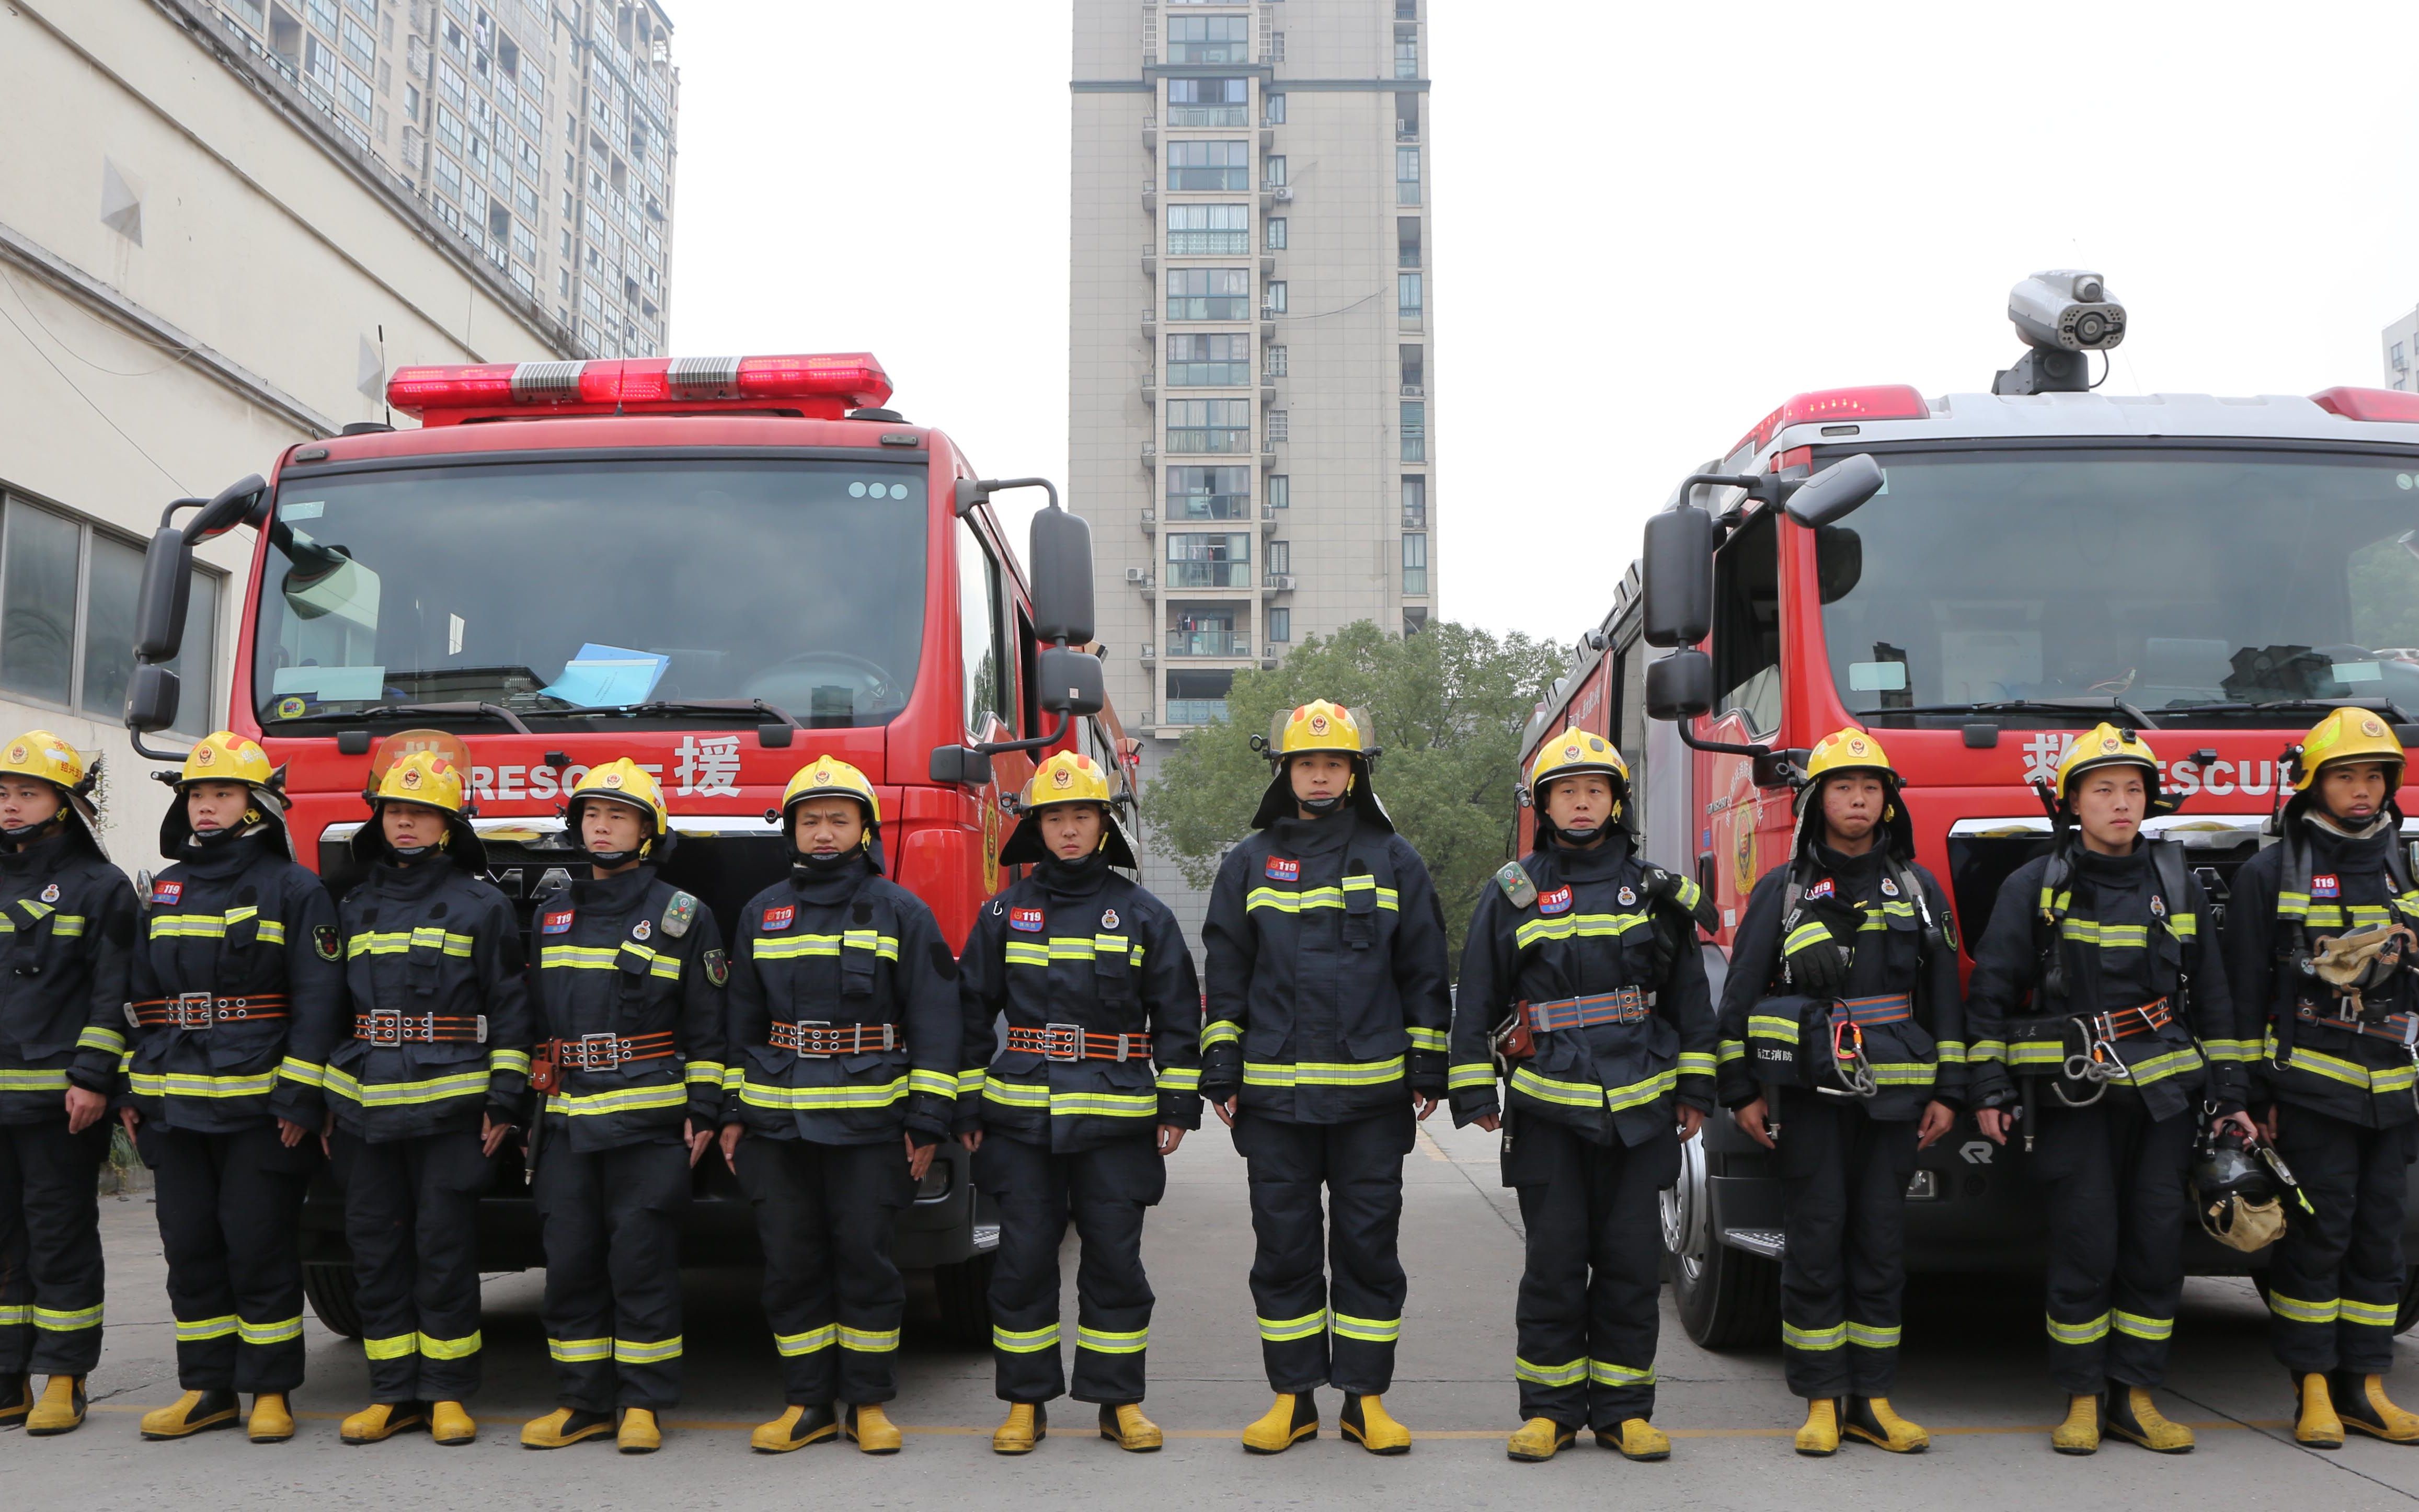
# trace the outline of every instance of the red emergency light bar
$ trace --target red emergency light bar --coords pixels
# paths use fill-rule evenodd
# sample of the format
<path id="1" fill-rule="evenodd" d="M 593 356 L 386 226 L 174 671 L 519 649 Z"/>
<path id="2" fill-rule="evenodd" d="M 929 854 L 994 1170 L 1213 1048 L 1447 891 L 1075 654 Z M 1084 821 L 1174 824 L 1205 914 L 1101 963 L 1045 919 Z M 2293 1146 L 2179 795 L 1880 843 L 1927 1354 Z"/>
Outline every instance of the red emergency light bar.
<path id="1" fill-rule="evenodd" d="M 396 371 L 388 384 L 388 403 L 433 426 L 481 418 L 681 410 L 706 405 L 782 409 L 814 418 L 841 419 L 847 409 L 881 407 L 894 391 L 877 358 L 863 352 L 840 354 L 532 363 L 403 368 Z"/>
<path id="2" fill-rule="evenodd" d="M 2353 421 L 2373 422 L 2419 423 L 2419 393 L 2388 390 L 2338 386 L 2311 395 L 2312 402 L 2324 410 Z"/>
<path id="3" fill-rule="evenodd" d="M 1752 428 L 1726 455 L 1735 456 L 1741 452 L 1760 452 L 1780 431 L 1796 424 L 1823 421 L 1928 419 L 1929 406 L 1917 390 L 1907 385 L 1877 385 L 1812 392 L 1795 395 Z"/>

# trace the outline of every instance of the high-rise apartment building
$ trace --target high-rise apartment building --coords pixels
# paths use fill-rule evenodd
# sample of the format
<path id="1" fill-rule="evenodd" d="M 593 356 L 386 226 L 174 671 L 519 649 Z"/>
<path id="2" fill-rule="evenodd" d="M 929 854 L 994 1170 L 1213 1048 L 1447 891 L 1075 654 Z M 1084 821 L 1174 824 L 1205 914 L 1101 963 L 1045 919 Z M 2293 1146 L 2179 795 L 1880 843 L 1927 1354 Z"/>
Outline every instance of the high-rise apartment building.
<path id="1" fill-rule="evenodd" d="M 1301 639 L 1366 618 L 1410 634 L 1425 625 L 1436 598 L 1435 366 L 1430 349 L 1432 230 L 1425 0 L 1075 0 L 1069 503 L 1092 520 L 1110 694 L 1130 731 L 1143 735 L 1147 774 L 1187 730 L 1222 719 L 1236 671 L 1274 665 Z M 1149 860 L 1145 880 L 1194 922 L 1171 869 Z"/>
<path id="2" fill-rule="evenodd" d="M 331 119 L 345 137 L 403 184 L 445 228 L 468 242 L 596 357 L 658 355 L 666 342 L 679 78 L 670 59 L 671 22 L 653 0 L 178 0 L 208 14 L 259 67 Z"/>

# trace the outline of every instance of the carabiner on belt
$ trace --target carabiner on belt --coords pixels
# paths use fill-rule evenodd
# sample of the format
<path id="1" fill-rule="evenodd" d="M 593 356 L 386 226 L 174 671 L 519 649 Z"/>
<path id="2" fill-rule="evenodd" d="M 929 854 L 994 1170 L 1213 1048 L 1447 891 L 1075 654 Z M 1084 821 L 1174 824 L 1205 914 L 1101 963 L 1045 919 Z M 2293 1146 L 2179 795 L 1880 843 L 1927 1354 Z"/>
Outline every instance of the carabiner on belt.
<path id="1" fill-rule="evenodd" d="M 1868 1100 L 1876 1094 L 1877 1086 L 1865 1053 L 1861 1027 L 1842 1009 L 1833 1019 L 1831 1026 L 1833 1072 L 1849 1094 Z"/>
<path id="2" fill-rule="evenodd" d="M 2061 1102 L 2072 1107 L 2088 1106 L 2104 1096 L 2107 1082 L 2130 1078 L 2130 1072 L 2115 1048 L 2111 1025 L 2105 1014 L 2088 1019 L 2078 1017 L 2070 1020 L 2084 1039 L 2084 1049 L 2066 1057 L 2061 1067 L 2064 1079 L 2054 1088 Z M 2069 1080 L 2091 1087 L 2091 1096 L 2078 1100 L 2068 1095 L 2064 1087 Z"/>

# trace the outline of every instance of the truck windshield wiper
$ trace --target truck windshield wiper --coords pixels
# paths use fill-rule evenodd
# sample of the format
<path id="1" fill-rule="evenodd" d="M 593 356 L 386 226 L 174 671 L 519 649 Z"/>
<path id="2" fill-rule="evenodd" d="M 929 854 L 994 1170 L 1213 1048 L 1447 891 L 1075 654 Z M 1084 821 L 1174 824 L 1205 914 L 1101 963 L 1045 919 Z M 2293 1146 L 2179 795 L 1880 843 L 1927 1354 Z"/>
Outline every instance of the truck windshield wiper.
<path id="1" fill-rule="evenodd" d="M 2235 700 L 2168 705 L 2160 712 L 2168 715 L 2212 715 L 2230 714 L 2252 715 L 2288 713 L 2324 713 L 2346 707 L 2361 708 L 2387 716 L 2394 723 L 2406 724 L 2413 722 L 2411 716 L 2391 700 L 2380 697 L 2334 700 L 2303 698 L 2252 702 Z"/>
<path id="2" fill-rule="evenodd" d="M 717 716 L 753 720 L 767 719 L 797 729 L 805 729 L 790 713 L 763 700 L 733 700 L 657 701 L 624 705 L 574 706 L 566 709 L 544 711 L 547 717 L 580 718 L 614 716 L 651 717 L 672 715 Z"/>
<path id="3" fill-rule="evenodd" d="M 482 717 L 499 719 L 519 734 L 535 734 L 518 715 L 501 705 L 475 701 L 470 702 L 421 702 L 369 705 L 354 711 L 323 711 L 282 717 L 272 722 L 279 725 L 300 723 L 345 723 L 408 717 Z"/>
<path id="4" fill-rule="evenodd" d="M 2127 717 L 2137 728 L 2154 730 L 2160 727 L 2147 713 L 2130 702 L 2111 697 L 2097 696 L 2083 698 L 2054 700 L 2019 699 L 1883 708 L 1852 712 L 1862 717 L 1905 715 L 1938 715 L 2004 713 L 2048 713 L 2067 715 L 2113 712 Z"/>

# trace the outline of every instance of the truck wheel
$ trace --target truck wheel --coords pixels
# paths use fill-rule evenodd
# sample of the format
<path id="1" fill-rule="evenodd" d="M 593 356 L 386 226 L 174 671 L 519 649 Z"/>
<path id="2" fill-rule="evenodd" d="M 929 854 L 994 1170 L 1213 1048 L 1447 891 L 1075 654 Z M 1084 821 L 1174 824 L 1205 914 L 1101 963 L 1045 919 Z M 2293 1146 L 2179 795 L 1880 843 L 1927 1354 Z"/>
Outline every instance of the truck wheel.
<path id="1" fill-rule="evenodd" d="M 1676 1310 L 1690 1337 L 1702 1347 L 1714 1350 L 1771 1344 L 1778 1336 L 1780 1319 L 1780 1264 L 1719 1243 L 1713 1233 L 1703 1137 L 1685 1143 L 1679 1182 L 1660 1196 L 1662 1223 Z"/>
<path id="2" fill-rule="evenodd" d="M 988 1348 L 992 1341 L 992 1316 L 987 1297 L 997 1253 L 980 1253 L 964 1261 L 934 1268 L 933 1276 L 942 1337 L 962 1348 Z"/>
<path id="3" fill-rule="evenodd" d="M 308 1303 L 318 1320 L 331 1332 L 348 1338 L 360 1339 L 362 1333 L 356 1273 L 349 1263 L 311 1262 L 303 1267 L 303 1287 Z"/>

